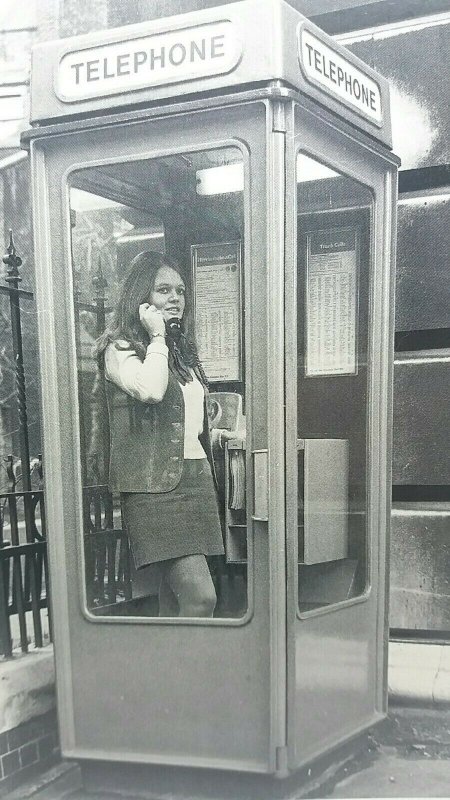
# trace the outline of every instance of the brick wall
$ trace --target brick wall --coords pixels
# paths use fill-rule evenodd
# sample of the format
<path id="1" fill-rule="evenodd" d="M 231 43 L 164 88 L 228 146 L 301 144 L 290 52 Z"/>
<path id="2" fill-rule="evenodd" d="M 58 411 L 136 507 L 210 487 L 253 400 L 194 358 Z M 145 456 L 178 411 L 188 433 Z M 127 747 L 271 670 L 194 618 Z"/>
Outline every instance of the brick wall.
<path id="1" fill-rule="evenodd" d="M 34 775 L 45 770 L 60 757 L 56 716 L 55 710 L 31 720 L 0 734 L 0 797 L 3 797 L 15 788 Z"/>

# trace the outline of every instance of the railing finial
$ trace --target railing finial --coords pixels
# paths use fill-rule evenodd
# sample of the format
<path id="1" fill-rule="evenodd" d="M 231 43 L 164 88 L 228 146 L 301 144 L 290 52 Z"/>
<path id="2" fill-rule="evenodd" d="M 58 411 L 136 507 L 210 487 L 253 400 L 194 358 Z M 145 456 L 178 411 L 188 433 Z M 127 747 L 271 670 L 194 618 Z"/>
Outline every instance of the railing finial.
<path id="1" fill-rule="evenodd" d="M 21 277 L 19 273 L 19 268 L 22 264 L 22 259 L 16 254 L 16 250 L 14 242 L 12 229 L 9 229 L 9 242 L 6 253 L 3 257 L 2 261 L 8 268 L 8 273 L 5 280 L 9 282 L 17 282 L 21 281 Z"/>

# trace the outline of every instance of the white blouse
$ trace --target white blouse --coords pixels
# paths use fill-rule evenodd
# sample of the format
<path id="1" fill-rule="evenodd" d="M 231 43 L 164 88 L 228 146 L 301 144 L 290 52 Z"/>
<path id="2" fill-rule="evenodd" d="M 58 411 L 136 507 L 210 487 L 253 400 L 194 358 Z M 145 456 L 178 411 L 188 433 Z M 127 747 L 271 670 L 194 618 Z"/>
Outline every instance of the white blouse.
<path id="1" fill-rule="evenodd" d="M 109 344 L 105 352 L 105 369 L 106 377 L 134 398 L 147 403 L 159 403 L 163 398 L 168 384 L 168 349 L 166 343 L 158 338 L 148 345 L 144 361 L 141 361 L 134 350 L 118 350 L 113 343 Z M 201 459 L 207 457 L 198 437 L 203 430 L 204 408 L 204 388 L 191 369 L 193 380 L 185 385 L 179 384 L 183 394 L 185 413 L 184 459 Z"/>
<path id="2" fill-rule="evenodd" d="M 206 457 L 205 452 L 199 440 L 198 436 L 202 433 L 204 417 L 204 390 L 202 385 L 192 370 L 190 370 L 193 380 L 184 385 L 180 384 L 183 393 L 185 412 L 184 459 L 201 459 Z"/>

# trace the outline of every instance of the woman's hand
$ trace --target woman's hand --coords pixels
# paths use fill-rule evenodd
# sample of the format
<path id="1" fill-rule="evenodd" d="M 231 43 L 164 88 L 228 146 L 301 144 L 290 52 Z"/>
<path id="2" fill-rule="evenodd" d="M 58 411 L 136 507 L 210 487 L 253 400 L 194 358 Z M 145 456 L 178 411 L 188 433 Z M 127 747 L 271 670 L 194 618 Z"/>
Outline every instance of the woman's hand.
<path id="1" fill-rule="evenodd" d="M 139 307 L 139 314 L 140 322 L 151 337 L 160 336 L 165 336 L 165 324 L 162 312 L 156 308 L 156 306 L 146 303 L 142 303 Z"/>
<path id="2" fill-rule="evenodd" d="M 226 429 L 216 428 L 211 429 L 211 441 L 213 446 L 217 446 L 221 449 L 225 449 L 225 443 L 232 440 L 237 439 L 243 439 L 242 432 L 236 431 L 231 431 Z"/>

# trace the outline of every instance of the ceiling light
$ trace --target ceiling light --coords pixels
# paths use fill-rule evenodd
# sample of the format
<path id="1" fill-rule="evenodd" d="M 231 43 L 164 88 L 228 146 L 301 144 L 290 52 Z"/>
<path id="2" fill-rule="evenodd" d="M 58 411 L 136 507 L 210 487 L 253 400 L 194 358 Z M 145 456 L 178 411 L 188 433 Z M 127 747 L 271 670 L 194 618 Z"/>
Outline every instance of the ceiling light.
<path id="1" fill-rule="evenodd" d="M 196 191 L 198 195 L 203 196 L 217 195 L 243 191 L 244 185 L 244 171 L 242 162 L 215 167 L 196 171 Z"/>

